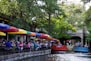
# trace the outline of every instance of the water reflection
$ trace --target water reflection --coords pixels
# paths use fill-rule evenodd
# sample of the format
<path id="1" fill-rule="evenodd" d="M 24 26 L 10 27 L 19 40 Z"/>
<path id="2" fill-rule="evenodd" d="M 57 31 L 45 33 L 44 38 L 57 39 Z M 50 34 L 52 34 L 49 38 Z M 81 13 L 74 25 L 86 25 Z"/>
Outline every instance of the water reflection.
<path id="1" fill-rule="evenodd" d="M 91 61 L 91 58 L 90 59 L 91 55 L 88 56 L 89 55 L 83 54 L 83 53 L 77 53 L 77 54 L 56 54 L 56 55 L 53 55 L 53 57 L 51 56 L 53 60 L 52 61 Z M 85 56 L 86 56 L 86 57 Z M 85 57 L 85 58 L 84 57 Z M 88 57 L 89 57 L 89 58 Z"/>
<path id="2" fill-rule="evenodd" d="M 68 59 L 62 57 L 62 58 L 60 54 L 53 54 L 53 55 L 50 55 L 48 56 L 48 61 L 69 61 Z M 63 55 L 63 54 L 62 55 Z"/>
<path id="3" fill-rule="evenodd" d="M 33 57 L 21 60 L 19 61 L 91 61 L 91 54 L 86 54 L 80 53 L 77 53 L 73 54 L 52 54 L 38 57 Z"/>

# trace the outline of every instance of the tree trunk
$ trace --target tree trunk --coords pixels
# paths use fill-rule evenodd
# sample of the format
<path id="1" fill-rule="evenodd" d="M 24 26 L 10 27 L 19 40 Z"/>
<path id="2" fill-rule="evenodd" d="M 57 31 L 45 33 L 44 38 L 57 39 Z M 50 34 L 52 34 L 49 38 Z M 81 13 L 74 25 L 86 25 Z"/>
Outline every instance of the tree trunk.
<path id="1" fill-rule="evenodd" d="M 83 44 L 84 46 L 86 41 L 85 40 L 85 28 L 83 28 Z"/>
<path id="2" fill-rule="evenodd" d="M 91 52 L 91 42 L 89 42 L 89 52 Z"/>
<path id="3" fill-rule="evenodd" d="M 48 24 L 48 33 L 50 36 L 51 28 L 50 26 L 52 25 L 50 25 L 51 23 L 51 14 L 49 12 Z"/>

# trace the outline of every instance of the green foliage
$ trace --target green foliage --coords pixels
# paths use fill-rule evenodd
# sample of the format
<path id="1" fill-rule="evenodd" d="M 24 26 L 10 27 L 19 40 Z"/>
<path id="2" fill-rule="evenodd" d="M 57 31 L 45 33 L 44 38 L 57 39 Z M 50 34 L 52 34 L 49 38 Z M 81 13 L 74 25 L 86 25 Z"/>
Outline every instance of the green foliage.
<path id="1" fill-rule="evenodd" d="M 12 2 L 8 0 L 0 0 L 0 13 L 2 13 L 8 15 L 12 15 L 13 14 L 14 16 L 14 13 L 18 12 L 18 8 L 17 10 L 18 6 L 16 1 L 12 1 Z"/>
<path id="2" fill-rule="evenodd" d="M 85 4 L 91 1 L 91 0 L 80 0 Z"/>
<path id="3" fill-rule="evenodd" d="M 85 20 L 86 24 L 90 24 L 91 20 L 91 6 L 90 8 L 85 14 Z"/>
<path id="4" fill-rule="evenodd" d="M 64 37 L 65 38 L 69 38 L 69 35 L 67 33 L 68 30 L 76 31 L 76 29 L 70 24 L 66 21 L 65 21 L 63 16 L 59 16 L 59 18 L 54 18 L 50 19 L 52 20 L 52 25 L 51 23 L 52 29 L 51 28 L 52 32 L 51 32 L 54 37 L 63 38 Z"/>
<path id="5" fill-rule="evenodd" d="M 78 15 L 82 13 L 82 10 L 80 9 L 81 7 L 79 6 L 75 7 L 74 5 L 70 5 L 70 6 L 65 5 L 60 8 L 57 4 L 57 0 L 0 0 L 0 14 L 2 13 L 6 15 L 11 19 L 12 19 L 9 23 L 9 24 L 19 28 L 24 28 L 22 29 L 30 30 L 30 28 L 42 28 L 46 30 L 48 33 L 48 27 L 49 27 L 48 23 L 49 25 L 48 21 L 50 21 L 51 35 L 55 37 L 60 38 L 64 37 L 69 38 L 69 36 L 70 35 L 66 34 L 68 30 L 76 31 L 74 30 L 77 30 L 73 27 L 72 23 L 73 25 L 76 20 L 80 21 L 81 20 L 83 20 L 82 17 L 81 17 Z M 37 17 L 33 20 L 35 21 L 32 21 L 33 16 L 34 17 Z M 42 5 L 37 2 L 41 2 L 44 4 Z M 78 20 L 79 18 L 80 20 Z M 77 13 L 79 14 L 76 14 Z"/>
<path id="6" fill-rule="evenodd" d="M 89 10 L 86 11 L 85 16 L 85 23 L 89 32 L 89 34 L 87 36 L 87 40 L 90 41 L 91 41 L 91 8 L 90 6 Z"/>
<path id="7" fill-rule="evenodd" d="M 66 15 L 66 19 L 64 19 L 70 23 L 70 24 L 75 25 L 77 26 L 75 27 L 81 27 L 83 24 L 80 23 L 84 22 L 84 7 L 82 5 L 78 4 L 79 5 L 71 4 L 65 4 L 67 5 L 63 4 L 60 6 L 63 10 L 64 10 Z"/>

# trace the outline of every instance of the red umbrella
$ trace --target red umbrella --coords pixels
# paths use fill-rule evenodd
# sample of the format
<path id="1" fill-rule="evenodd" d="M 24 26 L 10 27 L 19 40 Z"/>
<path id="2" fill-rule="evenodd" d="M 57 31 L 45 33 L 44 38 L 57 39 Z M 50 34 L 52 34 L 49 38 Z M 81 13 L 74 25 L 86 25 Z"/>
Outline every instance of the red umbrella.
<path id="1" fill-rule="evenodd" d="M 40 37 L 40 38 L 44 38 L 45 39 L 49 37 L 49 35 L 45 34 L 42 33 Z"/>
<path id="2" fill-rule="evenodd" d="M 0 31 L 5 32 L 18 32 L 19 31 L 18 28 L 12 26 L 11 25 L 9 29 L 1 29 Z"/>
<path id="3" fill-rule="evenodd" d="M 46 40 L 53 40 L 55 38 L 49 37 L 47 37 Z"/>

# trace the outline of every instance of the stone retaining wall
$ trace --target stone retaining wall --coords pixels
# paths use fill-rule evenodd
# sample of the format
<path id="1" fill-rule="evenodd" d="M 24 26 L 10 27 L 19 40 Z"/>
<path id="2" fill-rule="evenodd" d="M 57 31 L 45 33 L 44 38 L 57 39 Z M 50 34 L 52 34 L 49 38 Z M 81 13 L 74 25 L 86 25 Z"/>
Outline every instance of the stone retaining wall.
<path id="1" fill-rule="evenodd" d="M 17 53 L 9 55 L 6 55 L 0 56 L 0 61 L 13 61 L 26 58 L 29 57 L 37 56 L 49 54 L 51 53 L 51 49 L 46 50 L 36 51 L 31 52 L 27 52 Z"/>

